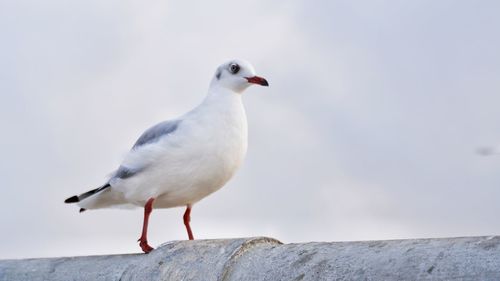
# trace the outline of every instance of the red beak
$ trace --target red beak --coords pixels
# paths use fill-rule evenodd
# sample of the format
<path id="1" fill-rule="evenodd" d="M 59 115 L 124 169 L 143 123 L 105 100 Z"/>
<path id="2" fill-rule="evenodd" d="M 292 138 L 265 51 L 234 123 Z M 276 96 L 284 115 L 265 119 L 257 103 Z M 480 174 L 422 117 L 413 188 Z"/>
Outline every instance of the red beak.
<path id="1" fill-rule="evenodd" d="M 247 81 L 250 83 L 259 84 L 257 85 L 265 86 L 269 86 L 269 84 L 266 79 L 263 78 L 258 76 L 255 76 L 251 77 L 246 77 Z"/>

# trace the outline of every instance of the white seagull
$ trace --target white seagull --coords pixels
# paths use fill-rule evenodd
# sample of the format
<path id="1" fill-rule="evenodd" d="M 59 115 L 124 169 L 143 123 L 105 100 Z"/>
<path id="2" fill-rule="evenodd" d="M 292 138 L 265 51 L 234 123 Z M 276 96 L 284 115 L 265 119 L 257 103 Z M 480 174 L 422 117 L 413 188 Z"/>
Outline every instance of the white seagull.
<path id="1" fill-rule="evenodd" d="M 153 208 L 168 208 L 186 206 L 183 220 L 190 240 L 194 239 L 189 223 L 191 209 L 194 204 L 219 189 L 232 177 L 243 161 L 247 150 L 247 121 L 242 99 L 242 92 L 252 84 L 268 86 L 268 82 L 264 78 L 257 76 L 251 64 L 242 60 L 232 60 L 218 67 L 210 84 L 206 97 L 200 105 L 177 119 L 162 122 L 146 130 L 135 143 L 117 170 L 112 173 L 108 181 L 100 187 L 66 199 L 64 203 L 78 203 L 81 213 L 85 210 L 127 205 L 144 207 L 144 218 L 142 234 L 138 241 L 145 254 L 154 249 L 148 245 L 147 236 L 148 220 Z"/>

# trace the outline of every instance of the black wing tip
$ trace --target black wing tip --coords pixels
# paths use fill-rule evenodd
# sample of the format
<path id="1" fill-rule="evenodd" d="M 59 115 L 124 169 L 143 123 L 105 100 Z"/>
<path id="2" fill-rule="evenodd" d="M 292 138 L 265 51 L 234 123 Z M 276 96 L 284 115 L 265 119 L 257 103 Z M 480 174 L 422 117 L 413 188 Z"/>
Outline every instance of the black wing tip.
<path id="1" fill-rule="evenodd" d="M 84 208 L 80 208 L 79 213 L 81 213 L 87 210 Z"/>
<path id="2" fill-rule="evenodd" d="M 76 196 L 73 196 L 69 198 L 68 198 L 63 202 L 66 203 L 74 203 L 79 202 L 79 200 L 78 196 L 74 195 Z"/>

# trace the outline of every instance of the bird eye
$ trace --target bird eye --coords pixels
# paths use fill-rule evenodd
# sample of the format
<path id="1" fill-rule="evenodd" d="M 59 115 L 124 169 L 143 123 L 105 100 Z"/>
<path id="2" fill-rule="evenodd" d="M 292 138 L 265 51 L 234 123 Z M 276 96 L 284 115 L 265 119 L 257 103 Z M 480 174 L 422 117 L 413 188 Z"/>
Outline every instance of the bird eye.
<path id="1" fill-rule="evenodd" d="M 237 64 L 233 63 L 234 64 L 231 64 L 229 69 L 232 74 L 237 74 L 239 72 L 240 68 L 241 67 Z"/>

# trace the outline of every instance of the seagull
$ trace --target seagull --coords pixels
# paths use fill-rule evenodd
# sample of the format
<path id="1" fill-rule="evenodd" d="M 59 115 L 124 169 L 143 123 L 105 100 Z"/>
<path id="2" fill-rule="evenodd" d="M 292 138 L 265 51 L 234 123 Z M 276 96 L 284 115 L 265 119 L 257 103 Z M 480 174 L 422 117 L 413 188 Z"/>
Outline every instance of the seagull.
<path id="1" fill-rule="evenodd" d="M 153 209 L 180 207 L 187 207 L 182 218 L 190 241 L 194 239 L 190 224 L 190 216 L 193 205 L 205 197 L 221 188 L 235 173 L 242 163 L 247 152 L 247 123 L 245 110 L 242 101 L 242 93 L 251 85 L 269 86 L 267 80 L 256 75 L 253 66 L 247 61 L 235 59 L 220 65 L 217 69 L 210 83 L 206 97 L 198 106 L 176 119 L 161 122 L 148 129 L 140 136 L 117 169 L 101 187 L 67 198 L 64 203 L 77 203 L 81 211 L 111 207 L 122 207 L 131 206 L 144 208 L 144 217 L 141 236 L 138 241 L 143 252 L 148 253 L 154 249 L 148 244 L 147 235 L 149 217 Z"/>

